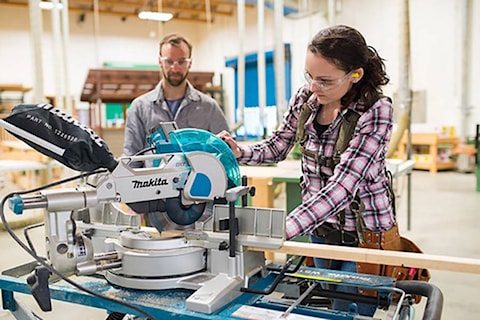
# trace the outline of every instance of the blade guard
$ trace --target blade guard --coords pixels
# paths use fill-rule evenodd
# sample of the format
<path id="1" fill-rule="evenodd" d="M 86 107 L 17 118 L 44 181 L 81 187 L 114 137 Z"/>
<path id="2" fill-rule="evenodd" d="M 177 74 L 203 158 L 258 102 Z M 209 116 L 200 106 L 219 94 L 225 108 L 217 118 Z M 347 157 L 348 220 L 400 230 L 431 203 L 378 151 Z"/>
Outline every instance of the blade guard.
<path id="1" fill-rule="evenodd" d="M 227 189 L 227 175 L 223 164 L 214 155 L 203 152 L 190 152 L 185 154 L 185 156 L 191 167 L 191 171 L 185 185 L 183 196 L 184 199 L 192 202 L 203 201 L 213 201 L 215 198 L 224 197 Z"/>
<path id="2" fill-rule="evenodd" d="M 212 154 L 222 163 L 228 178 L 228 188 L 235 187 L 241 184 L 241 177 L 238 163 L 229 146 L 222 140 L 212 133 L 201 129 L 186 128 L 165 132 L 162 130 L 167 130 L 172 126 L 161 124 L 159 129 L 153 132 L 148 138 L 149 144 L 154 148 L 154 154 L 167 154 L 173 152 L 183 152 L 184 154 L 201 151 Z M 156 167 L 160 162 L 154 163 Z"/>

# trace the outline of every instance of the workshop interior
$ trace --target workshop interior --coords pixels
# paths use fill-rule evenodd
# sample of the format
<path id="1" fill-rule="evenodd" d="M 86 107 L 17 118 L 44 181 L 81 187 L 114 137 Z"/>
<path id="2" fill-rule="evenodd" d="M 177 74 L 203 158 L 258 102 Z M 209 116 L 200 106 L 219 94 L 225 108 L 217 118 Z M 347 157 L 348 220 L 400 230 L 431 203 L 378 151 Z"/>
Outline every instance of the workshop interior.
<path id="1" fill-rule="evenodd" d="M 477 209 L 480 204 L 480 167 L 478 163 L 480 136 L 480 93 L 475 89 L 475 75 L 480 71 L 480 22 L 480 2 L 472 0 L 455 1 L 295 0 L 190 1 L 174 0 L 52 1 L 0 0 L 0 141 L 0 245 L 2 249 L 0 269 L 1 308 L 0 319 L 261 319 L 309 320 L 314 319 L 476 319 L 480 309 L 477 301 L 480 269 Z M 214 98 L 221 107 L 238 142 L 248 144 L 270 137 L 282 119 L 291 97 L 302 84 L 306 44 L 318 30 L 336 24 L 354 25 L 383 54 L 391 81 L 384 93 L 393 99 L 395 124 L 387 155 L 387 168 L 391 175 L 399 228 L 411 248 L 395 251 L 312 244 L 304 237 L 287 241 L 285 234 L 287 214 L 300 203 L 300 153 L 295 147 L 283 163 L 261 167 L 240 165 L 226 141 L 203 129 L 178 128 L 176 122 L 163 122 L 147 137 L 148 153 L 131 156 L 122 155 L 126 114 L 132 100 L 155 87 L 161 79 L 157 60 L 159 40 L 166 34 L 178 32 L 193 41 L 192 66 L 187 79 L 198 90 Z M 411 270 L 409 279 L 317 268 L 306 262 L 313 257 L 381 264 Z M 182 227 L 168 231 L 158 222 L 146 227 L 144 212 L 161 212 L 162 219 Z M 373 317 L 359 314 L 359 303 L 376 305 Z M 334 310 L 331 303 L 336 299 L 350 301 L 347 311 Z M 358 294 L 335 291 L 336 286 L 358 287 Z M 136 162 L 153 164 L 142 169 L 129 165 Z"/>

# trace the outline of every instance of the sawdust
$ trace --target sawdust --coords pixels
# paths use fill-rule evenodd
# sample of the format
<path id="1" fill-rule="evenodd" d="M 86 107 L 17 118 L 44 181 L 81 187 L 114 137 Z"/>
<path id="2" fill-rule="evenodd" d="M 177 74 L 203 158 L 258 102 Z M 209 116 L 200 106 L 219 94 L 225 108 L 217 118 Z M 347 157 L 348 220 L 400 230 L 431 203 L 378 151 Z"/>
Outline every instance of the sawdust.
<path id="1" fill-rule="evenodd" d="M 180 237 L 184 235 L 184 231 L 182 230 L 166 230 L 161 232 L 163 233 L 159 233 L 156 229 L 152 230 L 146 230 L 147 233 L 154 239 L 163 239 L 176 238 Z"/>

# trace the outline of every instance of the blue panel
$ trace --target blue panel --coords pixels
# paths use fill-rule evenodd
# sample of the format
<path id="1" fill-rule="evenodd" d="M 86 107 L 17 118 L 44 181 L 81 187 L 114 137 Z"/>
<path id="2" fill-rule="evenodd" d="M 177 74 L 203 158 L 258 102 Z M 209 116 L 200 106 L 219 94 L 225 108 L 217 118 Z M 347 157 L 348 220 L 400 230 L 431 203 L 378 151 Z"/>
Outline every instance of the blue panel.
<path id="1" fill-rule="evenodd" d="M 247 68 L 250 65 L 255 67 L 256 69 L 257 64 L 258 56 L 257 58 L 257 53 L 253 53 L 249 54 L 245 54 L 245 64 Z M 231 67 L 237 70 L 238 66 L 238 60 L 237 56 L 232 58 L 226 59 L 225 64 L 226 67 Z M 274 51 L 267 51 L 266 53 L 265 51 L 265 56 L 266 64 L 270 63 L 274 63 L 273 62 Z M 285 47 L 286 57 L 290 55 L 289 53 L 290 51 L 290 45 L 285 43 Z"/>
<path id="2" fill-rule="evenodd" d="M 258 82 L 258 57 L 257 53 L 253 53 L 245 55 L 245 108 L 258 108 L 259 103 Z M 276 106 L 275 74 L 274 63 L 274 51 L 269 51 L 265 53 L 266 71 L 265 69 L 266 83 L 266 106 Z M 288 102 L 291 96 L 291 71 L 290 44 L 285 44 L 285 98 Z M 257 116 L 258 112 L 250 112 L 245 114 L 245 123 L 247 122 L 258 124 L 259 126 L 258 130 L 245 128 L 247 136 L 252 137 L 263 135 L 263 130 Z M 235 111 L 238 107 L 238 57 L 226 59 L 225 66 L 234 68 L 235 94 Z M 236 121 L 238 119 L 237 112 L 235 112 Z M 252 115 L 254 118 L 247 118 Z"/>
<path id="3" fill-rule="evenodd" d="M 196 173 L 195 178 L 191 188 L 190 193 L 193 197 L 205 197 L 209 196 L 210 193 L 212 188 L 210 179 L 204 174 L 202 173 Z"/>
<path id="4" fill-rule="evenodd" d="M 256 53 L 245 55 L 245 107 L 257 107 L 259 103 L 258 102 L 258 57 Z M 275 77 L 274 70 L 274 51 L 269 51 L 265 53 L 266 67 L 266 85 L 267 105 L 276 105 Z M 291 72 L 290 49 L 290 45 L 285 43 L 285 76 L 286 100 L 290 100 L 291 84 Z M 234 68 L 235 72 L 234 76 L 235 84 L 235 110 L 238 106 L 238 58 L 231 58 L 226 60 L 225 66 Z"/>
<path id="5" fill-rule="evenodd" d="M 266 65 L 266 105 L 269 106 L 275 106 L 276 104 L 276 100 L 275 79 L 275 72 L 273 63 L 271 63 Z M 287 80 L 289 81 L 285 80 L 286 84 L 290 82 L 290 79 Z M 259 105 L 257 101 L 257 103 L 255 106 Z M 287 67 L 287 64 L 284 66 Z"/>
<path id="6" fill-rule="evenodd" d="M 245 107 L 249 107 L 258 106 L 258 75 L 257 68 L 252 66 L 246 66 L 245 71 Z"/>

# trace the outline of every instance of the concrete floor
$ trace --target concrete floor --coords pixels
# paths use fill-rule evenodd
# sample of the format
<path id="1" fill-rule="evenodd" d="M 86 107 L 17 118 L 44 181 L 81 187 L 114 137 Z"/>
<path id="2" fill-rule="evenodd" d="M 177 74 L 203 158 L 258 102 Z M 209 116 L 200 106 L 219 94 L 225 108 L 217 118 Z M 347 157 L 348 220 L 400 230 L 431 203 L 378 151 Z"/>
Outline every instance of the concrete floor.
<path id="1" fill-rule="evenodd" d="M 422 247 L 425 253 L 439 255 L 480 259 L 480 220 L 478 216 L 480 208 L 480 193 L 475 191 L 476 179 L 475 174 L 470 174 L 451 172 L 441 172 L 437 174 L 432 174 L 422 171 L 414 171 L 411 177 L 412 185 L 411 201 L 412 205 L 411 216 L 411 230 L 407 230 L 407 178 L 400 178 L 397 182 L 397 195 L 399 199 L 398 221 L 402 234 L 410 238 Z M 444 295 L 443 319 L 480 319 L 480 274 L 431 270 L 432 274 L 431 282 L 439 287 Z M 67 317 L 71 320 L 82 319 L 106 319 L 106 313 L 102 310 L 95 309 L 54 301 L 53 306 L 53 312 L 47 313 L 41 312 L 30 295 L 20 295 L 15 296 L 30 308 L 42 319 L 63 319 Z M 1 252 L 0 271 L 31 260 L 29 256 L 16 244 L 6 232 L 0 230 L 0 246 Z M 43 231 L 39 229 L 32 232 L 36 246 L 40 251 L 43 247 Z M 13 319 L 6 311 L 0 311 L 0 320 Z M 17 228 L 16 233 L 23 239 L 23 230 Z M 421 303 L 417 312 L 417 319 L 421 319 Z M 13 222 L 18 218 L 7 216 L 8 220 Z M 3 197 L 8 188 L 4 188 L 0 193 Z"/>

